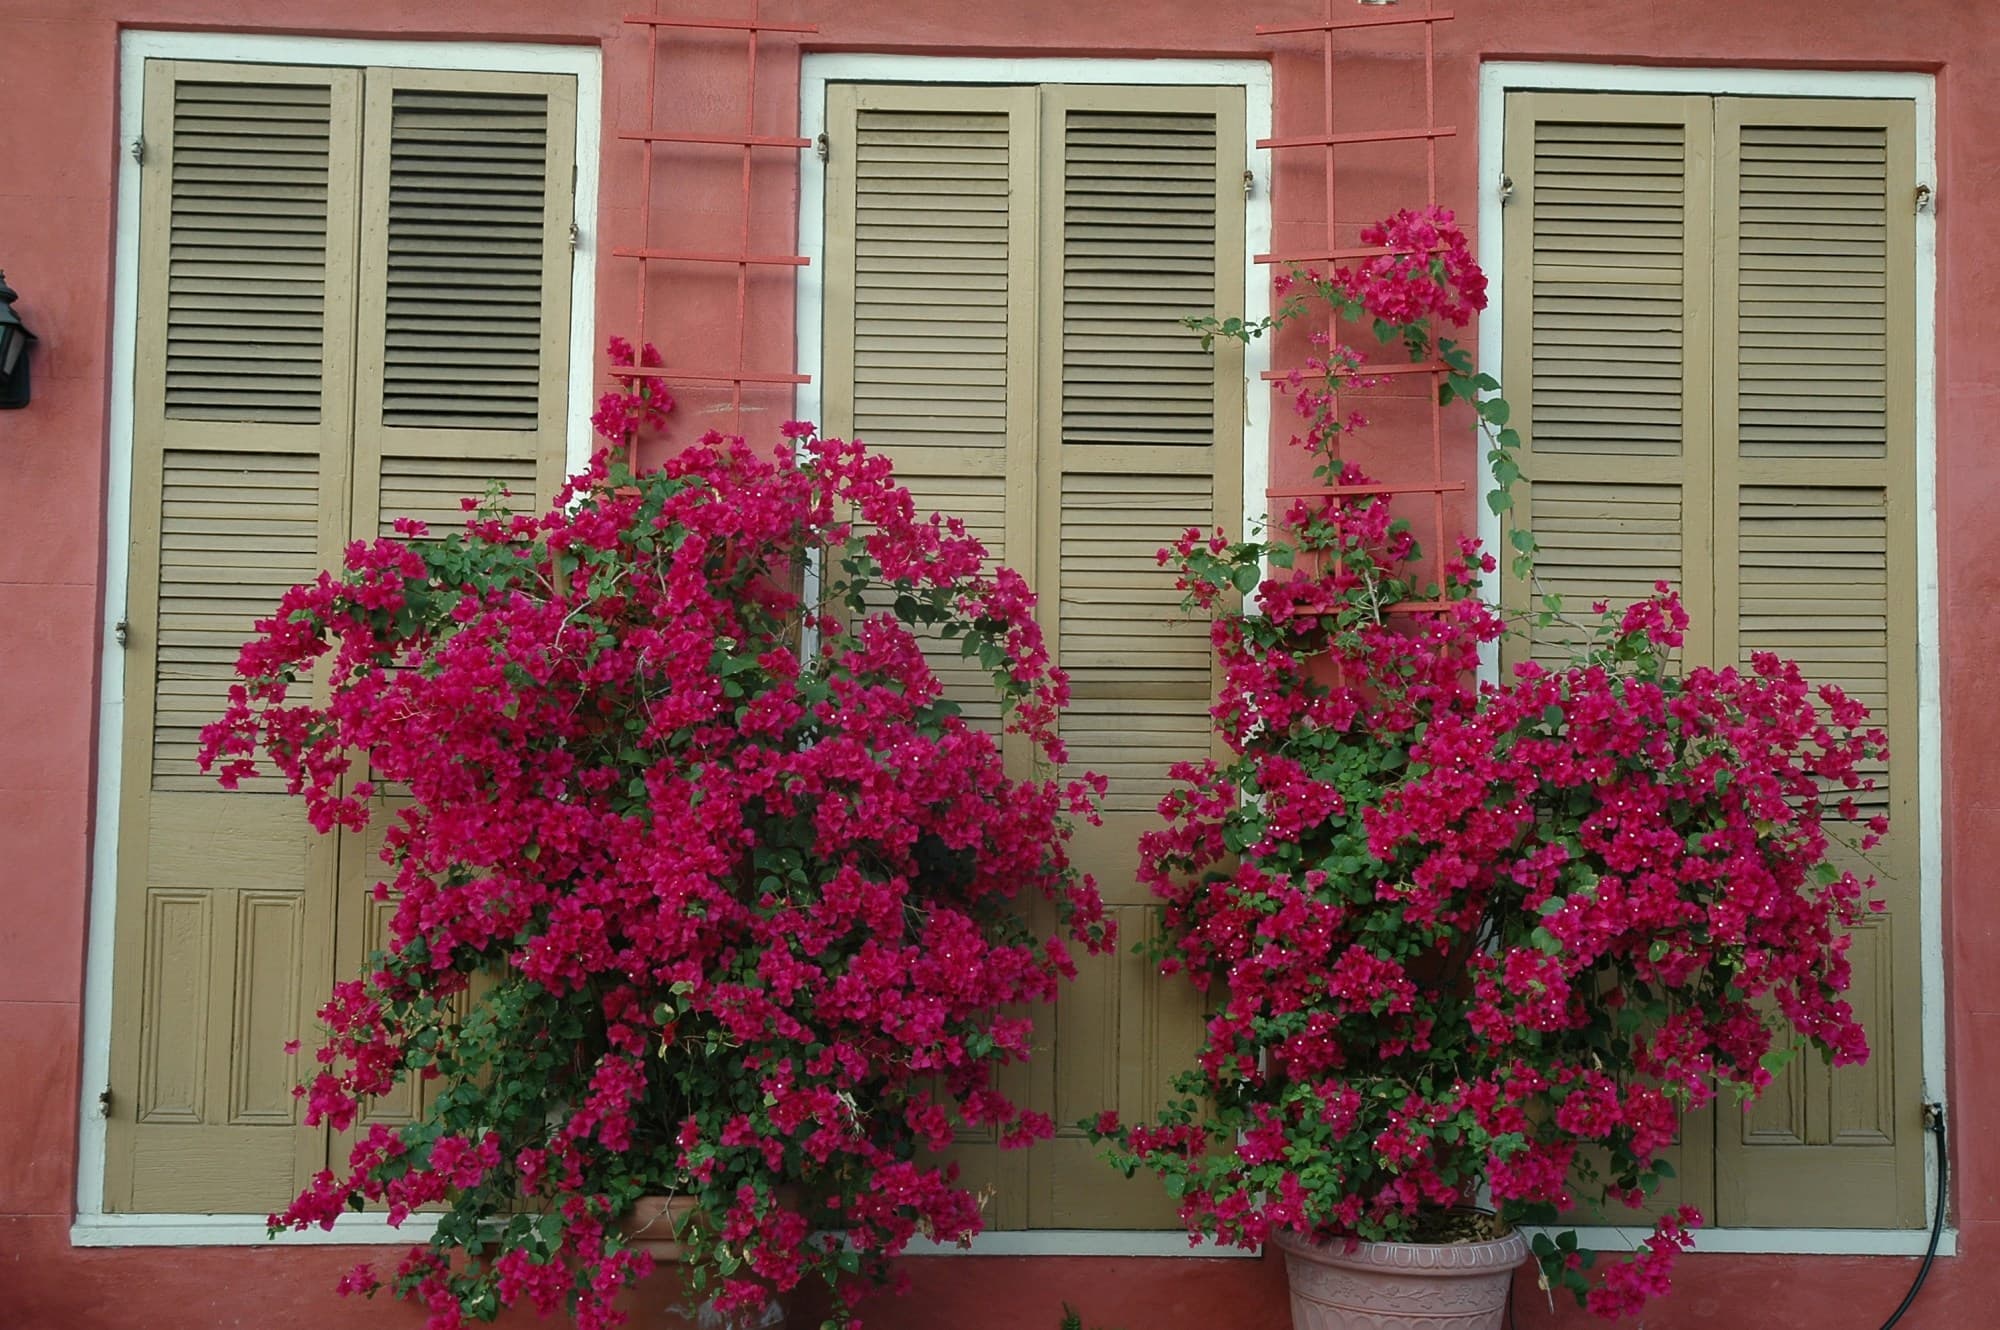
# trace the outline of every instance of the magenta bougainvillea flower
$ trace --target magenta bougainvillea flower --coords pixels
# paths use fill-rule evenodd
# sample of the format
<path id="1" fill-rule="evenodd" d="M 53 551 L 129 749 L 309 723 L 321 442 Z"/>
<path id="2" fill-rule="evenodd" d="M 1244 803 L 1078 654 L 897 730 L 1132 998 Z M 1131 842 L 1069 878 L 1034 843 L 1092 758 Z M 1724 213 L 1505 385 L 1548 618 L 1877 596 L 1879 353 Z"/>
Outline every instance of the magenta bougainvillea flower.
<path id="1" fill-rule="evenodd" d="M 1199 1062 L 1176 1082 L 1182 1094 L 1152 1122 L 1088 1121 L 1120 1167 L 1162 1175 L 1190 1231 L 1252 1246 L 1277 1231 L 1313 1238 L 1411 1239 L 1452 1208 L 1487 1203 L 1510 1223 L 1550 1224 L 1579 1207 L 1640 1207 L 1666 1177 L 1679 1114 L 1729 1092 L 1751 1097 L 1801 1040 L 1837 1065 L 1862 1061 L 1868 1045 L 1848 1003 L 1848 934 L 1872 885 L 1835 866 L 1831 829 L 1843 822 L 1864 850 L 1887 826 L 1858 820 L 1852 796 L 1887 749 L 1862 706 L 1769 655 L 1744 668 L 1681 668 L 1685 612 L 1669 586 L 1637 604 L 1572 614 L 1553 596 L 1524 625 L 1478 593 L 1497 563 L 1472 540 L 1429 563 L 1384 488 L 1342 458 L 1367 370 L 1361 354 L 1320 332 L 1291 386 L 1324 494 L 1295 501 L 1261 543 L 1193 530 L 1162 554 L 1191 603 L 1208 611 L 1225 678 L 1213 714 L 1232 759 L 1184 764 L 1141 851 L 1143 877 L 1166 906 L 1158 958 L 1213 998 Z M 1392 217 L 1364 237 L 1395 251 L 1326 277 L 1307 271 L 1279 283 L 1286 306 L 1251 337 L 1320 309 L 1446 366 L 1445 399 L 1468 401 L 1491 443 L 1495 512 L 1507 512 L 1517 468 L 1507 406 L 1461 348 L 1432 336 L 1433 319 L 1459 324 L 1484 303 L 1484 283 L 1449 212 Z M 1544 1274 L 1608 1317 L 1629 1314 L 1661 1290 L 1699 1215 L 1682 1207 L 1625 1259 L 1599 1264 L 1568 1235 L 1535 1241 Z M 1495 682 L 1480 682 L 1480 656 L 1513 630 L 1577 646 L 1563 668 L 1526 663 Z M 1533 536 L 1515 529 L 1516 575 L 1533 578 Z"/>
<path id="2" fill-rule="evenodd" d="M 1067 863 L 1067 819 L 1093 816 L 1094 787 L 1008 769 L 999 735 L 966 723 L 928 665 L 920 634 L 986 666 L 1013 729 L 1054 769 L 1062 755 L 1053 725 L 1068 688 L 1045 651 L 1028 588 L 952 521 L 921 517 L 883 458 L 796 425 L 775 457 L 711 434 L 657 471 L 630 477 L 601 457 L 539 516 L 472 511 L 462 535 L 429 539 L 417 524 L 348 550 L 343 570 L 291 591 L 243 651 L 229 712 L 204 732 L 204 755 L 229 785 L 266 763 L 286 778 L 321 831 L 387 820 L 381 900 L 395 902 L 388 948 L 325 1004 L 318 1072 L 304 1088 L 306 1122 L 354 1133 L 351 1155 L 271 1219 L 273 1228 L 331 1227 L 344 1211 L 372 1203 L 397 1223 L 420 1207 L 442 1207 L 435 1235 L 390 1272 L 356 1269 L 342 1288 L 368 1292 L 383 1284 L 429 1308 L 433 1330 L 516 1306 L 569 1310 L 582 1327 L 614 1324 L 613 1295 L 650 1263 L 621 1239 L 614 1222 L 643 1193 L 693 1197 L 691 1280 L 723 1310 L 757 1304 L 815 1274 L 835 1282 L 835 1322 L 846 1323 L 849 1275 L 880 1279 L 913 1236 L 961 1240 L 981 1229 L 980 1199 L 931 1155 L 969 1126 L 1019 1146 L 1053 1131 L 998 1091 L 995 1072 L 1030 1053 L 1023 1004 L 1048 1001 L 1072 969 L 1068 943 L 1101 950 L 1113 941 L 1094 887 Z M 419 1121 L 368 1122 L 368 1100 L 412 1079 L 429 1084 Z M 615 436 L 654 399 L 609 407 Z M 800 572 L 816 558 L 820 600 L 805 603 Z"/>

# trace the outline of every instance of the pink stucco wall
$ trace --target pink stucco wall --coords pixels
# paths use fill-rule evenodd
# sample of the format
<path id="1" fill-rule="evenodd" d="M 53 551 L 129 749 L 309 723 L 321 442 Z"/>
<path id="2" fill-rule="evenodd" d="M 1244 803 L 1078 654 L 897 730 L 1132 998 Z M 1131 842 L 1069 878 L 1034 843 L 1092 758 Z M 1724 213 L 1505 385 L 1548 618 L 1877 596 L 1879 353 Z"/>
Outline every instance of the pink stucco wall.
<path id="1" fill-rule="evenodd" d="M 0 415 L 0 492 L 9 506 L 0 555 L 0 1155 L 0 1326 L 31 1330 L 413 1326 L 419 1319 L 393 1305 L 339 1303 L 326 1289 L 355 1253 L 327 1249 L 73 1250 L 67 1235 L 74 1202 L 104 529 L 108 414 L 117 386 L 108 377 L 120 26 L 431 39 L 522 39 L 602 45 L 607 126 L 634 125 L 644 113 L 644 36 L 618 23 L 630 0 L 265 0 L 0 0 L 0 258 L 41 341 L 32 408 Z M 2000 648 L 2000 467 L 1987 443 L 1988 412 L 2000 397 L 2000 345 L 1988 322 L 2000 291 L 1992 218 L 2000 215 L 2000 4 L 1961 0 L 1458 0 L 1459 20 L 1440 29 L 1440 121 L 1463 131 L 1440 148 L 1444 201 L 1472 214 L 1478 63 L 1493 58 L 1937 71 L 1940 95 L 1940 513 L 1946 901 L 1955 1215 L 1962 1254 L 1941 1264 L 1907 1328 L 1983 1327 L 2000 1321 L 2000 899 L 1985 878 L 2000 856 L 2000 799 L 1983 788 L 2000 743 L 2000 709 L 1989 705 Z M 1317 17 L 1317 0 L 767 0 L 766 16 L 818 22 L 817 49 L 940 53 L 1271 57 L 1252 24 Z M 1051 1327 L 1065 1298 L 1103 1325 L 1164 1330 L 1283 1325 L 1283 1275 L 1273 1261 L 938 1258 L 911 1262 L 917 1295 L 879 1309 L 883 1329 Z M 1899 1296 L 1915 1262 L 1888 1258 L 1692 1257 L 1674 1293 L 1647 1316 L 1650 1327 L 1874 1327 Z M 661 124 L 728 129 L 741 121 L 741 41 L 698 37 L 662 78 Z M 734 159 L 720 153 L 664 173 L 655 245 L 733 236 L 738 214 Z M 655 294 L 655 336 L 681 361 L 733 333 L 734 283 L 669 274 Z M 1343 178 L 1342 222 L 1357 222 L 1416 195 L 1411 153 L 1356 154 Z M 1356 66 L 1347 125 L 1415 123 L 1408 54 Z M 636 240 L 639 147 L 607 135 L 598 252 Z M 1298 44 L 1277 53 L 1278 124 L 1305 133 L 1318 111 L 1318 54 Z M 751 248 L 779 252 L 795 244 L 796 184 L 781 170 L 759 172 Z M 752 293 L 751 363 L 788 366 L 792 317 L 787 286 L 775 279 Z M 1305 242 L 1320 234 L 1320 189 L 1311 167 L 1281 171 L 1274 194 L 1281 240 Z M 766 66 L 757 118 L 764 133 L 796 124 L 796 47 L 778 46 Z M 631 263 L 600 257 L 600 332 L 631 332 Z M 752 395 L 749 430 L 789 413 L 789 399 Z M 1522 1326 L 1572 1324 L 1526 1289 Z M 685 13 L 740 13 L 747 0 L 666 0 Z M 681 420 L 712 419 L 712 401 L 688 394 Z"/>

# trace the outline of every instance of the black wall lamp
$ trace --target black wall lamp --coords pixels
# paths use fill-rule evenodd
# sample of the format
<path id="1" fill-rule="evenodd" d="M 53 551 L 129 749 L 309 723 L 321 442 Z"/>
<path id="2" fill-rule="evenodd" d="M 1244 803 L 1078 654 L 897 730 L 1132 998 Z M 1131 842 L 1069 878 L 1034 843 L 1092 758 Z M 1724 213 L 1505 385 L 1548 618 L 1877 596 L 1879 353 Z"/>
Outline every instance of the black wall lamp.
<path id="1" fill-rule="evenodd" d="M 6 284 L 4 272 L 0 272 L 0 409 L 26 407 L 30 397 L 29 368 L 29 346 L 38 339 L 22 322 L 12 307 L 18 295 Z"/>

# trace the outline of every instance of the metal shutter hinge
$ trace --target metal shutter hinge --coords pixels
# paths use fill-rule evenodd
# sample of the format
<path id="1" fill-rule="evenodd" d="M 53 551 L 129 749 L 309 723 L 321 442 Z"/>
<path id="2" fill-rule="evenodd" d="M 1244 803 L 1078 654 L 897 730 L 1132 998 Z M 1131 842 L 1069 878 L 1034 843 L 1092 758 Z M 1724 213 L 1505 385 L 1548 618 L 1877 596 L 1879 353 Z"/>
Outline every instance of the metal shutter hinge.
<path id="1" fill-rule="evenodd" d="M 1503 173 L 1499 178 L 1498 191 L 1498 198 L 1503 207 L 1511 203 L 1514 192 L 1514 183 L 1509 175 Z"/>
<path id="2" fill-rule="evenodd" d="M 1918 184 L 1915 189 L 1915 210 L 1919 213 L 1931 212 L 1935 205 L 1935 192 L 1930 184 Z"/>
<path id="3" fill-rule="evenodd" d="M 114 625 L 113 633 L 116 643 L 122 648 L 129 646 L 130 627 L 128 621 L 122 619 Z"/>
<path id="4" fill-rule="evenodd" d="M 136 164 L 143 165 L 145 154 L 145 142 L 143 137 L 137 137 L 129 144 L 129 153 Z"/>
<path id="5" fill-rule="evenodd" d="M 823 132 L 816 136 L 814 145 L 817 158 L 822 163 L 827 163 L 830 158 L 830 140 L 828 135 Z"/>
<path id="6" fill-rule="evenodd" d="M 1255 179 L 1253 170 L 1246 169 L 1243 173 L 1242 180 L 1243 194 L 1246 199 L 1252 197 Z"/>
<path id="7" fill-rule="evenodd" d="M 574 253 L 579 248 L 581 233 L 578 224 L 572 220 L 569 226 L 569 248 Z"/>
<path id="8" fill-rule="evenodd" d="M 113 1098 L 111 1089 L 105 1088 L 98 1097 L 98 1115 L 105 1118 L 110 1115 Z"/>

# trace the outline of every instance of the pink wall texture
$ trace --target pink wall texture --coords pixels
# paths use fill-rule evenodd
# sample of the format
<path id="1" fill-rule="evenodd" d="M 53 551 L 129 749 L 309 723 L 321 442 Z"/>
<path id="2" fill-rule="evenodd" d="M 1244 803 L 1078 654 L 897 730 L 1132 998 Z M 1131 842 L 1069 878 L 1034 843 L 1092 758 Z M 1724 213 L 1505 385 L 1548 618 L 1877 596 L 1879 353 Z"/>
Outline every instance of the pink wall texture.
<path id="1" fill-rule="evenodd" d="M 32 408 L 0 415 L 0 492 L 8 499 L 8 536 L 0 550 L 0 1118 L 0 1325 L 21 1330 L 185 1330 L 228 1326 L 403 1327 L 421 1323 L 408 1308 L 335 1299 L 330 1284 L 358 1253 L 334 1249 L 73 1249 L 68 1240 L 76 1193 L 81 1063 L 87 913 L 90 882 L 99 644 L 102 636 L 109 414 L 124 386 L 110 377 L 120 31 L 132 28 L 406 39 L 563 42 L 602 48 L 606 129 L 597 243 L 600 334 L 633 334 L 634 264 L 608 252 L 638 242 L 641 146 L 615 137 L 646 116 L 646 35 L 619 20 L 642 0 L 264 0 L 0 0 L 0 258 L 41 341 Z M 1947 1024 L 1955 1134 L 1953 1204 L 1961 1254 L 1941 1263 L 1906 1327 L 1923 1330 L 1994 1325 L 2000 1291 L 2000 901 L 1985 876 L 2000 859 L 2000 798 L 1984 790 L 2000 740 L 2000 710 L 1990 706 L 2000 645 L 2000 462 L 1985 441 L 2000 386 L 2000 346 L 1990 322 L 2000 283 L 2000 5 L 1968 0 L 1458 0 L 1456 20 L 1439 28 L 1438 121 L 1461 130 L 1439 146 L 1442 203 L 1474 214 L 1478 68 L 1490 59 L 1935 72 L 1939 87 L 1939 538 L 1941 573 Z M 800 51 L 1266 59 L 1273 61 L 1281 131 L 1315 132 L 1322 86 L 1316 42 L 1255 38 L 1254 24 L 1318 19 L 1318 0 L 764 0 L 764 17 L 819 25 L 816 37 L 770 41 L 753 110 L 759 133 L 796 133 Z M 1247 1260 L 949 1257 L 912 1259 L 913 1296 L 880 1304 L 868 1323 L 884 1330 L 1053 1328 L 1066 1298 L 1097 1324 L 1149 1330 L 1285 1325 L 1283 1270 L 1269 1257 Z M 1915 1263 L 1905 1258 L 1701 1255 L 1687 1259 L 1675 1291 L 1646 1315 L 1651 1329 L 1875 1327 L 1901 1294 Z M 654 246 L 731 248 L 742 220 L 737 158 L 730 151 L 683 151 L 655 174 Z M 743 39 L 716 33 L 673 37 L 659 70 L 658 125 L 732 133 L 744 122 Z M 647 330 L 675 364 L 735 343 L 735 278 L 657 267 Z M 1379 37 L 1343 69 L 1343 128 L 1420 124 L 1422 65 L 1414 40 Z M 1343 156 L 1338 224 L 1350 228 L 1421 195 L 1421 156 L 1403 144 Z M 751 191 L 750 250 L 783 254 L 797 244 L 797 181 L 783 155 L 772 153 Z M 755 367 L 790 368 L 793 319 L 789 274 L 752 279 L 745 359 Z M 1325 228 L 1316 154 L 1295 154 L 1272 183 L 1279 243 L 1317 245 Z M 792 413 L 788 390 L 750 393 L 743 424 L 753 439 Z M 1581 1323 L 1522 1287 L 1523 1329 Z M 729 420 L 711 393 L 683 392 L 680 426 Z M 673 13 L 741 16 L 749 0 L 661 0 Z M 1470 480 L 1471 449 L 1451 463 Z"/>

